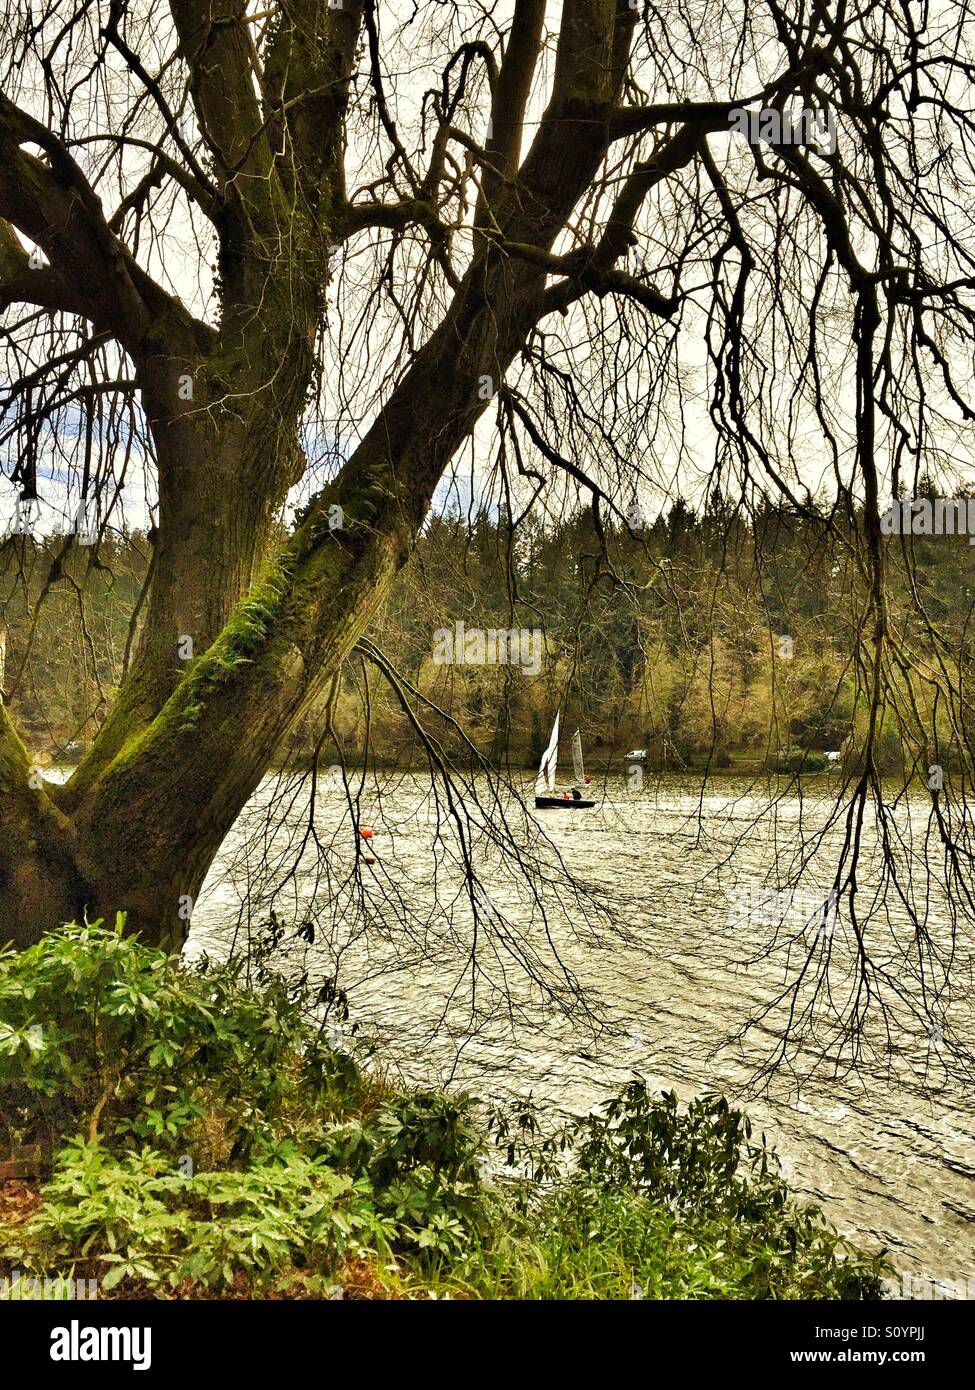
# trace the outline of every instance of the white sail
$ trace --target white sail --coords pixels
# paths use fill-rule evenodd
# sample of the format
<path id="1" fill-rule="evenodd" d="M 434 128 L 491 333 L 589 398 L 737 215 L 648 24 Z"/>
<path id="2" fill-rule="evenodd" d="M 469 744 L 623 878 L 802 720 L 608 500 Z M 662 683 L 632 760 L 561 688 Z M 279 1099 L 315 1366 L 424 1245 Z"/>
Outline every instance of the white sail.
<path id="1" fill-rule="evenodd" d="M 585 776 L 581 735 L 578 728 L 573 735 L 572 744 L 572 752 L 574 776 L 576 782 L 581 783 L 585 781 Z"/>
<path id="2" fill-rule="evenodd" d="M 555 785 L 558 751 L 559 727 L 559 715 L 557 714 L 554 723 L 549 743 L 541 761 L 535 789 L 536 795 L 554 792 Z"/>

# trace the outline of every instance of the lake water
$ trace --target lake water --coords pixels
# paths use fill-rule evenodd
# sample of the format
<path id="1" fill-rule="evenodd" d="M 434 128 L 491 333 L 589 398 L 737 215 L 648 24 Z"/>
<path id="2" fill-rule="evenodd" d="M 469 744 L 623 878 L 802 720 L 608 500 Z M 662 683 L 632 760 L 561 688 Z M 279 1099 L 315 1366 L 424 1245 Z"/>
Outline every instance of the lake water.
<path id="1" fill-rule="evenodd" d="M 513 800 L 478 778 L 453 809 L 440 791 L 440 835 L 429 779 L 385 772 L 353 786 L 355 824 L 374 828 L 375 865 L 356 859 L 356 833 L 344 788 L 320 777 L 310 812 L 310 783 L 273 778 L 263 786 L 225 846 L 196 908 L 189 950 L 242 951 L 275 898 L 290 969 L 337 981 L 361 1035 L 378 1039 L 380 1055 L 412 1083 L 468 1088 L 486 1099 L 528 1095 L 563 1113 L 585 1111 L 638 1072 L 655 1088 L 674 1088 L 685 1097 L 709 1087 L 739 1098 L 782 1155 L 790 1182 L 863 1246 L 888 1249 L 896 1267 L 920 1278 L 975 1279 L 975 1095 L 967 1062 L 973 1049 L 972 918 L 950 921 L 934 870 L 928 879 L 920 855 L 927 807 L 901 803 L 890 810 L 893 851 L 930 945 L 923 978 L 913 962 L 914 925 L 894 890 L 885 893 L 876 834 L 865 833 L 859 864 L 858 923 L 871 957 L 870 994 L 854 1066 L 844 1026 L 863 984 L 846 906 L 833 915 L 827 895 L 843 840 L 843 824 L 831 824 L 827 778 L 807 779 L 802 789 L 721 778 L 706 787 L 663 776 L 636 793 L 623 777 L 598 780 L 596 811 L 522 813 Z M 787 1018 L 787 985 L 814 977 L 829 949 L 828 993 L 800 986 L 789 1054 L 770 1075 L 761 1069 L 775 1055 Z M 479 875 L 477 922 L 464 886 L 468 853 Z M 937 1007 L 931 1001 L 949 953 L 953 989 Z M 314 922 L 314 943 L 295 938 L 293 928 L 307 918 Z M 796 895 L 782 887 L 806 864 Z M 526 860 L 526 873 L 514 867 L 515 847 Z"/>

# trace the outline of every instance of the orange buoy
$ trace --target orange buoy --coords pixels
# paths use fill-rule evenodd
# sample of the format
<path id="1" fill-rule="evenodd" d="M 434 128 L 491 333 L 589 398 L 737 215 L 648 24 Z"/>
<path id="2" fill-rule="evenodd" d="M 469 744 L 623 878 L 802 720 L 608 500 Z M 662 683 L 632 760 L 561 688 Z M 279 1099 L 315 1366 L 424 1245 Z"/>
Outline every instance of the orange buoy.
<path id="1" fill-rule="evenodd" d="M 367 842 L 373 838 L 374 832 L 371 827 L 361 827 L 359 831 L 361 838 Z M 367 853 L 362 856 L 365 864 L 374 864 L 378 861 L 375 856 Z"/>

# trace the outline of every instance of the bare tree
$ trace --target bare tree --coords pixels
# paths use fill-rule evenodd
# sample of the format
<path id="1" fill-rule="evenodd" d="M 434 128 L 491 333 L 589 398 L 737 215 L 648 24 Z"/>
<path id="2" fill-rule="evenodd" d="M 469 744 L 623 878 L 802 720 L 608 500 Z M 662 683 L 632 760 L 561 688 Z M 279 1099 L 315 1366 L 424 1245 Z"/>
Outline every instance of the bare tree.
<path id="1" fill-rule="evenodd" d="M 206 870 L 289 730 L 323 697 L 411 554 L 437 488 L 464 445 L 486 439 L 525 506 L 558 476 L 590 495 L 597 532 L 647 483 L 667 490 L 696 448 L 688 372 L 708 373 L 712 480 L 747 507 L 768 491 L 810 509 L 810 461 L 826 457 L 834 504 L 825 524 L 851 553 L 863 600 L 856 661 L 872 710 L 863 761 L 847 803 L 852 851 L 837 880 L 854 905 L 856 846 L 869 796 L 881 798 L 873 748 L 893 669 L 906 662 L 957 706 L 960 678 L 930 631 L 934 660 L 921 663 L 890 628 L 881 519 L 885 485 L 895 492 L 929 462 L 932 434 L 972 420 L 963 365 L 974 344 L 969 7 L 949 3 L 935 19 L 888 0 L 859 11 L 843 5 L 637 5 L 616 0 L 376 7 L 375 0 L 79 2 L 68 12 L 9 4 L 4 24 L 6 94 L 0 97 L 0 304 L 8 369 L 3 430 L 25 507 L 49 475 L 109 525 L 127 478 L 149 479 L 152 557 L 134 656 L 90 750 L 65 786 L 43 783 L 4 706 L 0 708 L 0 918 L 21 946 L 73 913 L 124 910 L 147 937 L 178 947 Z M 798 104 L 821 117 L 836 139 L 815 136 L 788 117 Z M 281 516 L 299 483 L 310 495 L 282 541 Z M 962 839 L 945 831 L 958 871 L 970 862 Z M 769 118 L 738 136 L 744 107 Z"/>

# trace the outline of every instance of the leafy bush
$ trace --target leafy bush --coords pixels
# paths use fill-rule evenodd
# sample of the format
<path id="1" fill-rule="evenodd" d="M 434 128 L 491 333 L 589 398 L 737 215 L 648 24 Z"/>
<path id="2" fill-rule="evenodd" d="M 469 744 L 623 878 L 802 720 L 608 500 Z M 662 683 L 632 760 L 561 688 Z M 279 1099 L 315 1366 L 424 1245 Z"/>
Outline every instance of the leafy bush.
<path id="1" fill-rule="evenodd" d="M 121 916 L 112 930 L 99 923 L 66 926 L 23 954 L 0 953 L 0 1123 L 8 1134 L 54 1143 L 70 1135 L 44 1196 L 52 1225 L 35 1224 L 38 1258 L 127 1239 L 140 1267 L 128 1261 L 122 1272 L 159 1280 L 167 1260 L 178 1284 L 190 1268 L 205 1286 L 220 1282 L 220 1264 L 205 1262 L 196 1244 L 220 1235 L 203 1221 L 190 1245 L 156 1247 L 157 1238 L 189 1220 L 196 1201 L 223 1178 L 250 1183 L 300 1163 L 318 1164 L 303 1175 L 349 1183 L 368 1208 L 373 1228 L 398 1247 L 437 1254 L 456 1253 L 486 1222 L 476 1155 L 482 1139 L 472 1123 L 470 1100 L 423 1093 L 400 1096 L 361 1072 L 349 1054 L 329 1048 L 309 1014 L 310 999 L 258 962 L 259 987 L 245 987 L 238 968 L 208 964 L 192 972 L 126 934 Z M 312 1197 L 274 1179 L 277 1200 L 267 1208 L 278 1231 L 305 1212 Z M 189 1180 L 173 1172 L 173 1160 L 186 1155 L 198 1166 L 250 1164 L 241 1172 L 201 1172 Z M 225 1206 L 218 1225 L 232 1243 L 248 1232 Z M 267 1271 L 253 1252 L 237 1266 L 254 1276 Z M 78 1246 L 51 1244 L 53 1229 L 71 1232 Z M 287 1241 L 275 1246 L 282 1268 L 294 1260 Z"/>
<path id="2" fill-rule="evenodd" d="M 879 1298 L 885 1265 L 843 1247 L 829 1228 L 813 1225 L 793 1230 L 788 1223 L 747 1223 L 707 1209 L 679 1216 L 629 1188 L 602 1188 L 583 1182 L 569 1181 L 550 1192 L 515 1230 L 453 1266 L 451 1282 L 477 1296 L 532 1299 L 766 1299 Z"/>
<path id="3" fill-rule="evenodd" d="M 446 1254 L 456 1254 L 488 1229 L 492 1206 L 481 1186 L 481 1166 L 485 1136 L 474 1123 L 472 1098 L 462 1094 L 454 1098 L 423 1091 L 391 1098 L 365 1121 L 332 1126 L 317 1151 L 339 1169 L 367 1177 L 375 1192 L 378 1209 L 394 1223 L 400 1244 Z"/>
<path id="4" fill-rule="evenodd" d="M 694 1099 L 682 1112 L 675 1091 L 652 1097 L 641 1080 L 634 1079 L 620 1095 L 603 1104 L 603 1114 L 585 1117 L 576 1128 L 579 1174 L 596 1184 L 626 1186 L 649 1196 L 668 1209 L 680 1211 L 704 1206 L 750 1220 L 770 1206 L 780 1211 L 788 1196 L 784 1182 L 773 1174 L 764 1134 L 760 1145 L 751 1143 L 752 1125 L 742 1112 L 732 1109 L 723 1097 L 709 1094 Z"/>
<path id="5" fill-rule="evenodd" d="M 715 1296 L 728 1297 L 733 1286 L 739 1297 L 879 1297 L 885 1269 L 882 1259 L 861 1256 L 838 1237 L 816 1206 L 795 1204 L 764 1136 L 754 1144 L 750 1119 L 720 1096 L 709 1094 L 696 1098 L 683 1110 L 674 1091 L 653 1097 L 640 1079 L 635 1079 L 597 1115 L 586 1117 L 576 1128 L 574 1141 L 578 1149 L 577 1181 L 597 1192 L 622 1190 L 676 1218 L 670 1233 L 688 1232 L 702 1248 L 719 1252 L 722 1263 Z M 733 1285 L 727 1285 L 729 1269 L 734 1269 Z"/>
<path id="6" fill-rule="evenodd" d="M 0 951 L 0 1125 L 22 1139 L 47 1141 L 83 1130 L 90 1140 L 103 1133 L 109 1141 L 146 1141 L 166 1152 L 183 1151 L 191 1134 L 202 1142 L 208 1122 L 219 1116 L 220 1142 L 240 1157 L 260 1134 L 268 1134 L 287 1103 L 299 1092 L 325 1105 L 332 1085 L 355 1083 L 342 1056 L 326 1049 L 308 1024 L 296 995 L 279 977 L 267 975 L 259 991 L 243 986 L 239 967 L 206 964 L 197 972 L 179 968 L 161 951 L 149 949 L 125 932 L 121 914 L 113 931 L 100 923 L 64 926 L 24 952 Z"/>
<path id="7" fill-rule="evenodd" d="M 296 1267 L 314 1274 L 327 1273 L 342 1255 L 387 1244 L 392 1228 L 375 1213 L 368 1184 L 332 1172 L 325 1164 L 296 1153 L 240 1171 L 213 1171 L 184 1176 L 168 1156 L 147 1148 L 115 1158 L 98 1145 L 79 1141 L 61 1151 L 53 1180 L 44 1188 L 45 1203 L 31 1221 L 23 1239 L 9 1241 L 6 1252 L 25 1269 L 69 1268 L 80 1261 L 93 1267 L 105 1292 L 127 1277 L 174 1289 L 189 1280 L 213 1289 L 231 1285 L 239 1273 L 257 1287 L 283 1269 Z"/>
<path id="8" fill-rule="evenodd" d="M 518 1183 L 521 1229 L 500 1263 L 494 1255 L 466 1272 L 473 1289 L 523 1297 L 772 1298 L 879 1298 L 888 1268 L 882 1257 L 865 1255 L 843 1241 L 814 1206 L 797 1205 L 780 1175 L 778 1160 L 763 1138 L 754 1144 L 750 1120 L 718 1095 L 703 1095 L 682 1108 L 674 1092 L 651 1095 L 641 1078 L 634 1078 L 617 1097 L 556 1133 L 544 1137 L 532 1106 L 494 1117 L 492 1126 L 510 1169 L 532 1174 L 532 1181 Z"/>

